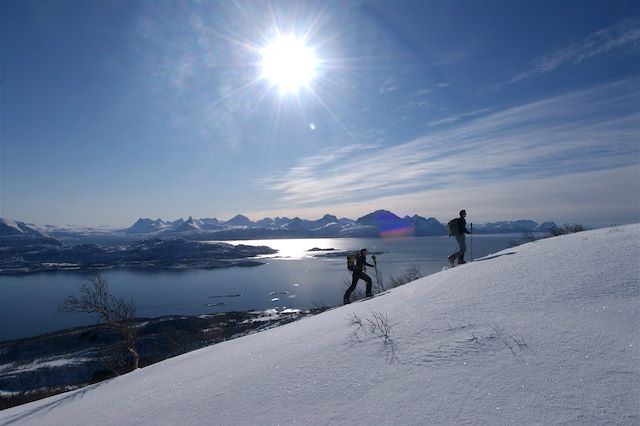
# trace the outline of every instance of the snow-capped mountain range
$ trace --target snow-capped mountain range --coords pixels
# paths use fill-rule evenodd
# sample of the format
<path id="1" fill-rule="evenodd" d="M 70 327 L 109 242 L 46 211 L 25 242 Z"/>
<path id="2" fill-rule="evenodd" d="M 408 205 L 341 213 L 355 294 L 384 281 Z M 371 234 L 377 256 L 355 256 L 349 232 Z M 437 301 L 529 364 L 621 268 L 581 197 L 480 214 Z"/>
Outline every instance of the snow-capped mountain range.
<path id="1" fill-rule="evenodd" d="M 270 238 L 355 237 L 405 236 L 433 236 L 446 235 L 446 225 L 432 217 L 426 218 L 419 215 L 400 217 L 387 210 L 378 210 L 357 219 L 341 218 L 328 214 L 316 220 L 282 217 L 271 218 L 269 217 L 254 221 L 243 215 L 237 215 L 225 222 L 214 218 L 204 218 L 196 219 L 192 217 L 170 221 L 159 219 L 140 218 L 131 227 L 119 229 L 102 227 L 96 228 L 28 224 L 23 222 L 0 218 L 0 246 L 61 245 L 60 239 L 64 241 L 87 237 L 109 239 L 124 238 L 128 240 L 155 238 L 174 238 L 226 240 Z M 485 234 L 496 233 L 546 232 L 555 225 L 554 221 L 539 224 L 532 220 L 515 220 L 473 225 L 473 232 Z"/>
<path id="2" fill-rule="evenodd" d="M 217 233 L 216 238 L 225 239 L 285 236 L 294 237 L 373 237 L 389 235 L 414 236 L 446 235 L 446 225 L 432 217 L 425 218 L 418 215 L 401 217 L 387 210 L 378 210 L 357 219 L 341 218 L 328 214 L 317 220 L 302 219 L 298 217 L 290 218 L 286 217 L 264 218 L 254 222 L 244 215 L 237 215 L 226 221 L 221 221 L 216 218 L 207 218 L 195 219 L 191 216 L 186 220 L 166 221 L 159 219 L 140 218 L 130 227 L 121 232 L 130 235 L 149 235 L 202 234 Z M 536 232 L 545 232 L 555 224 L 551 222 L 539 224 L 531 220 L 518 220 L 516 221 L 504 221 L 475 225 L 474 232 L 483 233 L 513 233 L 529 231 Z"/>

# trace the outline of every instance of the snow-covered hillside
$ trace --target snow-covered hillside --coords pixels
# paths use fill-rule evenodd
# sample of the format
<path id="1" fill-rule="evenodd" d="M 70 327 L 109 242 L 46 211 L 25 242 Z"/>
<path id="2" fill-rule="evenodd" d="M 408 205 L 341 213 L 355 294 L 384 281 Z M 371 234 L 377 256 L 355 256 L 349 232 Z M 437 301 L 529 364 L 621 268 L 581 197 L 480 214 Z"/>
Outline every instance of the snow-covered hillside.
<path id="1" fill-rule="evenodd" d="M 555 237 L 513 248 L 463 266 L 437 273 L 373 298 L 336 309 L 282 327 L 219 344 L 162 362 L 107 382 L 0 412 L 0 425 L 97 425 L 101 424 L 190 425 L 308 425 L 551 424 L 640 424 L 640 263 L 640 224 Z M 372 332 L 368 325 L 382 318 L 382 328 Z M 392 327 L 384 343 L 384 318 Z"/>

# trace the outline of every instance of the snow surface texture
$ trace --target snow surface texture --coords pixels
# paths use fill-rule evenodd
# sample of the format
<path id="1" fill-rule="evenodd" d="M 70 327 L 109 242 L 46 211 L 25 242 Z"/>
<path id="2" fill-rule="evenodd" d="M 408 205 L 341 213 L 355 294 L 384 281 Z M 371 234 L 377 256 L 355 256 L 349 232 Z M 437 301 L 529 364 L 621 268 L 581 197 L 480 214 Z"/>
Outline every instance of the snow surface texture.
<path id="1" fill-rule="evenodd" d="M 579 233 L 538 241 L 507 250 L 466 265 L 437 273 L 373 298 L 336 309 L 291 324 L 195 351 L 99 384 L 0 412 L 0 424 L 59 425 L 143 425 L 322 425 L 533 424 L 640 424 L 640 367 L 640 224 Z M 385 335 L 385 316 L 392 327 Z M 368 328 L 381 319 L 375 331 Z"/>

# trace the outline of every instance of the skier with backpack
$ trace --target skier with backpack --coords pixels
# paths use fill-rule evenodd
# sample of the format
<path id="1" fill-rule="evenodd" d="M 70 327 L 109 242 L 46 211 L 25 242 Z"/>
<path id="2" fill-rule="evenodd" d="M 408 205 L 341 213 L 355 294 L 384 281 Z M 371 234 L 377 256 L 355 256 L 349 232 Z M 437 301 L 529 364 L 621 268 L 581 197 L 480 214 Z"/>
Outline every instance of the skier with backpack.
<path id="1" fill-rule="evenodd" d="M 466 228 L 466 210 L 462 209 L 459 213 L 459 217 L 448 222 L 447 227 L 449 236 L 454 236 L 459 246 L 459 250 L 452 254 L 447 258 L 451 266 L 455 266 L 455 260 L 458 259 L 457 265 L 466 263 L 464 257 L 466 250 L 465 234 L 472 234 Z"/>
<path id="2" fill-rule="evenodd" d="M 365 272 L 367 266 L 372 267 L 376 266 L 368 263 L 367 264 L 366 257 L 368 253 L 366 248 L 360 250 L 359 255 L 351 255 L 347 257 L 348 269 L 353 272 L 351 286 L 346 291 L 343 298 L 343 302 L 345 305 L 351 303 L 350 298 L 351 293 L 355 290 L 358 280 L 363 279 L 366 283 L 366 297 L 370 297 L 373 296 L 372 289 L 372 279 Z"/>

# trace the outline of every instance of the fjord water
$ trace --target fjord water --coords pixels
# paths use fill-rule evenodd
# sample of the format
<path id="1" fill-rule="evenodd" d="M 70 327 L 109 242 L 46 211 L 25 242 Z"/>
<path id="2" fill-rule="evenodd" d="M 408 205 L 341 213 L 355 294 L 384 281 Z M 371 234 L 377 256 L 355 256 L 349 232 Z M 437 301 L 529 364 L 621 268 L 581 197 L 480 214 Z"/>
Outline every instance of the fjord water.
<path id="1" fill-rule="evenodd" d="M 167 315 L 199 315 L 227 311 L 279 308 L 305 309 L 319 305 L 333 306 L 341 303 L 345 285 L 350 279 L 344 255 L 331 256 L 331 251 L 308 251 L 314 248 L 354 251 L 366 247 L 372 254 L 377 253 L 379 275 L 387 282 L 392 277 L 401 276 L 411 265 L 417 265 L 424 276 L 441 271 L 446 264 L 446 256 L 457 249 L 455 239 L 447 237 L 413 237 L 398 239 L 367 238 L 313 239 L 283 239 L 228 242 L 233 244 L 266 245 L 278 250 L 279 254 L 262 258 L 266 264 L 255 267 L 240 267 L 206 270 L 138 271 L 118 269 L 101 272 L 107 278 L 112 294 L 135 300 L 138 317 L 155 317 Z M 86 273 L 76 272 L 52 272 L 18 276 L 0 276 L 0 341 L 17 339 L 66 328 L 95 323 L 95 317 L 83 314 L 57 314 L 57 307 L 67 296 L 76 293 Z M 471 259 L 471 244 L 474 258 L 482 257 L 523 241 L 520 235 L 475 235 L 467 240 L 467 260 Z M 375 279 L 375 269 L 369 268 L 368 273 Z M 359 287 L 364 288 L 364 283 L 360 280 Z"/>

